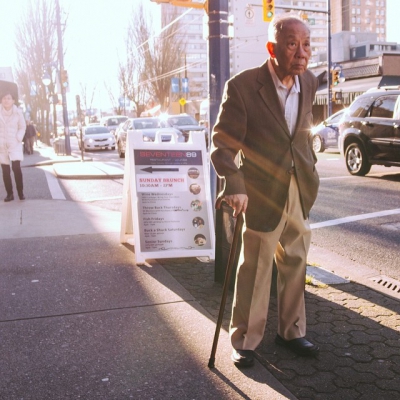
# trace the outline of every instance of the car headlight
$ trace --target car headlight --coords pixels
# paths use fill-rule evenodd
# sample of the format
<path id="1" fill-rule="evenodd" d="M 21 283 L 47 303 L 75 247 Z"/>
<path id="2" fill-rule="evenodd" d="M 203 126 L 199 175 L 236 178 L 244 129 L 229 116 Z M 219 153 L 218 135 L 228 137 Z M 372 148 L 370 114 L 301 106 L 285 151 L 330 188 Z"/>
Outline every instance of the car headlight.
<path id="1" fill-rule="evenodd" d="M 314 136 L 317 132 L 318 130 L 318 128 L 319 127 L 315 126 L 311 128 L 311 132 Z"/>
<path id="2" fill-rule="evenodd" d="M 90 138 L 90 139 L 85 140 L 89 143 L 93 143 L 93 139 Z"/>

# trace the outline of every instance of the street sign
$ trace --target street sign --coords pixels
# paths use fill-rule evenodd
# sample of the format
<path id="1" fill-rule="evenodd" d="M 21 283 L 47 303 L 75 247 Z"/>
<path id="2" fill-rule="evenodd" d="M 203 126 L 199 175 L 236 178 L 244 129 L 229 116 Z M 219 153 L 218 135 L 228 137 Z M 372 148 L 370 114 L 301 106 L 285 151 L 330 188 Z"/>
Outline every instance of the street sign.
<path id="1" fill-rule="evenodd" d="M 248 25 L 254 25 L 255 21 L 255 14 L 253 9 L 251 6 L 247 6 L 245 10 L 245 24 Z"/>
<path id="2" fill-rule="evenodd" d="M 182 78 L 181 85 L 182 83 L 182 92 L 184 93 L 188 93 L 189 91 L 188 78 Z"/>
<path id="3" fill-rule="evenodd" d="M 179 93 L 179 78 L 171 78 L 171 92 L 174 93 Z"/>
<path id="4" fill-rule="evenodd" d="M 119 106 L 122 107 L 129 107 L 130 103 L 130 102 L 129 98 L 120 97 L 118 100 L 119 102 Z"/>
<path id="5" fill-rule="evenodd" d="M 179 103 L 182 107 L 183 106 L 186 104 L 186 100 L 183 98 L 182 97 L 179 101 Z"/>

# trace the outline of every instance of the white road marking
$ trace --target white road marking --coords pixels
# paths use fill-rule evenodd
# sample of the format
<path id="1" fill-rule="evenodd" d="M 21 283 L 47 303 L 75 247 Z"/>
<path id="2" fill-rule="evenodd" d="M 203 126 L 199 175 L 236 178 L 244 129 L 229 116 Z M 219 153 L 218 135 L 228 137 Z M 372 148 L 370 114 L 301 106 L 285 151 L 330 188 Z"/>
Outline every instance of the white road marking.
<path id="1" fill-rule="evenodd" d="M 315 229 L 347 223 L 368 219 L 382 217 L 392 215 L 400 214 L 400 209 L 394 209 L 392 210 L 388 210 L 371 213 L 364 214 L 347 217 L 331 220 L 326 221 L 318 223 L 310 224 L 311 229 Z"/>
<path id="2" fill-rule="evenodd" d="M 48 185 L 52 198 L 56 200 L 66 200 L 66 199 L 58 181 L 57 177 L 55 177 L 52 173 L 47 170 L 45 170 L 45 174 Z"/>
<path id="3" fill-rule="evenodd" d="M 371 177 L 381 177 L 393 175 L 399 175 L 399 172 L 390 172 L 392 173 L 386 172 L 381 172 L 379 173 L 375 173 L 369 174 L 364 177 L 357 176 L 353 175 L 336 176 L 332 177 L 325 177 L 321 178 L 320 176 L 320 181 L 328 180 L 343 179 L 359 179 Z"/>

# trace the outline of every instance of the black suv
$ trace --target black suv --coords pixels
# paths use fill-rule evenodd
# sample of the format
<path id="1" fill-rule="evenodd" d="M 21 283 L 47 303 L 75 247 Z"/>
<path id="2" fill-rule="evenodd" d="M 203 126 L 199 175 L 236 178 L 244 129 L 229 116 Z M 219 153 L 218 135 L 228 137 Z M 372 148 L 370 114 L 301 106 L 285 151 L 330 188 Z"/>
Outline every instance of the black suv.
<path id="1" fill-rule="evenodd" d="M 378 89 L 371 89 L 362 95 L 356 98 L 346 111 L 339 124 L 339 148 L 345 159 L 347 169 L 351 175 L 365 176 L 370 170 L 372 165 L 396 166 L 400 167 L 400 90 L 397 86 L 396 89 L 390 87 Z"/>

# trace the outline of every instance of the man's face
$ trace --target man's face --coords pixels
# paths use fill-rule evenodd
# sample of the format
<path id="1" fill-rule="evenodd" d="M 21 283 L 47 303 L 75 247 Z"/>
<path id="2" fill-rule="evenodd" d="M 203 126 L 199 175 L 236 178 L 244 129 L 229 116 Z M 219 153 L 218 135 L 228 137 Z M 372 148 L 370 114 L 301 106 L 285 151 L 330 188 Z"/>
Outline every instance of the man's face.
<path id="1" fill-rule="evenodd" d="M 291 22 L 287 22 L 280 35 L 277 40 L 277 43 L 271 44 L 268 48 L 274 61 L 274 66 L 278 76 L 282 77 L 298 75 L 306 71 L 308 62 L 311 55 L 310 34 L 306 26 L 300 22 L 295 21 Z"/>

